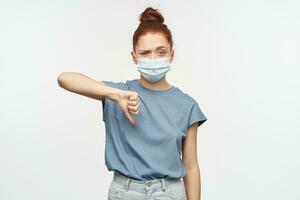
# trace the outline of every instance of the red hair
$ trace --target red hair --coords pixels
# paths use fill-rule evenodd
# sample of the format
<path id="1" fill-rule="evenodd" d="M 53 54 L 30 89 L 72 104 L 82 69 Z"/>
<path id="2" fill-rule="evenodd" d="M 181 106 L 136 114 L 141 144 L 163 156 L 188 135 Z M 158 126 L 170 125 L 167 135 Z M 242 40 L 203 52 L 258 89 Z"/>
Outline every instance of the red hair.
<path id="1" fill-rule="evenodd" d="M 173 44 L 171 31 L 168 29 L 167 25 L 163 24 L 164 20 L 164 18 L 161 14 L 158 9 L 155 9 L 151 7 L 147 7 L 140 15 L 139 17 L 140 23 L 133 36 L 133 48 L 135 52 L 135 47 L 140 37 L 150 32 L 155 33 L 161 33 L 166 39 L 170 45 L 170 46 L 172 50 Z"/>

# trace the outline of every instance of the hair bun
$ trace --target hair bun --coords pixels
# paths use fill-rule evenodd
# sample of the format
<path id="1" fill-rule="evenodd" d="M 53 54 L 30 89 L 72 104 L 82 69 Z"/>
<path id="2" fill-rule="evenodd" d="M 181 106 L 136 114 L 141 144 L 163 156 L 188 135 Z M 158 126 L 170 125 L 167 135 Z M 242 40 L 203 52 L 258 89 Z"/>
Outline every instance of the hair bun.
<path id="1" fill-rule="evenodd" d="M 141 12 L 140 19 L 139 17 L 141 23 L 146 22 L 152 21 L 156 21 L 163 24 L 164 20 L 164 18 L 160 13 L 158 10 L 159 9 L 154 9 L 151 7 L 146 8 L 142 13 Z"/>

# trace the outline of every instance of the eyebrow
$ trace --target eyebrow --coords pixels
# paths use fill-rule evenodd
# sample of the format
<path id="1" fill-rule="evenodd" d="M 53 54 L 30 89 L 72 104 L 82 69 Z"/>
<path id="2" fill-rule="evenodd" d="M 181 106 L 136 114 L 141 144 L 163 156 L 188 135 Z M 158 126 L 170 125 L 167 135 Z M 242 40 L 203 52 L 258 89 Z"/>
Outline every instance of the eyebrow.
<path id="1" fill-rule="evenodd" d="M 155 49 L 158 49 L 167 48 L 164 46 L 160 46 Z M 141 50 L 139 51 L 144 51 L 147 52 L 151 50 L 148 50 L 144 49 L 146 50 Z"/>

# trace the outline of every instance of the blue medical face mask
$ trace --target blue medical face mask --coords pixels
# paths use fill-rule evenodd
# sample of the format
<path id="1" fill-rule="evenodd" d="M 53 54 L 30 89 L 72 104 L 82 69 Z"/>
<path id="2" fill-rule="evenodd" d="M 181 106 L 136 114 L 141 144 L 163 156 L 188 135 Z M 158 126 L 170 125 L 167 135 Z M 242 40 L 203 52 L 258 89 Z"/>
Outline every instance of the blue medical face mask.
<path id="1" fill-rule="evenodd" d="M 163 78 L 166 73 L 170 70 L 170 57 L 166 57 L 162 58 L 151 59 L 147 58 L 139 58 L 138 61 L 138 65 L 137 69 L 144 78 L 151 82 L 156 82 Z"/>

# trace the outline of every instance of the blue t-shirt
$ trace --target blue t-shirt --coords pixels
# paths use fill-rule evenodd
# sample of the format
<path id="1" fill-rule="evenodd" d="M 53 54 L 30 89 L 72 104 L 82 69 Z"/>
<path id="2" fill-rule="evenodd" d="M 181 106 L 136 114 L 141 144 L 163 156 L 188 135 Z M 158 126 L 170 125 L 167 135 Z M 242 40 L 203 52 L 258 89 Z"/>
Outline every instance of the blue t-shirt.
<path id="1" fill-rule="evenodd" d="M 118 171 L 127 176 L 141 180 L 148 180 L 167 177 L 174 178 L 180 178 L 185 176 L 185 169 L 181 157 L 182 140 L 186 137 L 188 127 L 193 123 L 197 122 L 199 126 L 207 120 L 196 101 L 190 96 L 174 86 L 166 90 L 153 90 L 145 87 L 139 82 L 139 78 L 123 82 L 103 81 L 108 86 L 124 90 L 134 91 L 138 93 L 140 103 L 139 114 L 137 115 L 131 114 L 135 120 L 136 124 L 132 125 L 117 103 L 105 97 L 102 102 L 103 113 L 102 117 L 105 124 L 106 137 L 105 140 L 105 162 L 106 166 L 109 171 Z"/>

